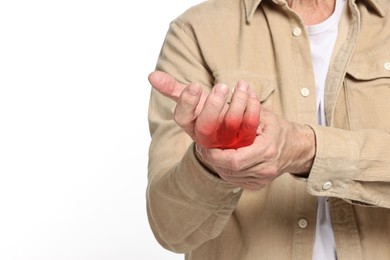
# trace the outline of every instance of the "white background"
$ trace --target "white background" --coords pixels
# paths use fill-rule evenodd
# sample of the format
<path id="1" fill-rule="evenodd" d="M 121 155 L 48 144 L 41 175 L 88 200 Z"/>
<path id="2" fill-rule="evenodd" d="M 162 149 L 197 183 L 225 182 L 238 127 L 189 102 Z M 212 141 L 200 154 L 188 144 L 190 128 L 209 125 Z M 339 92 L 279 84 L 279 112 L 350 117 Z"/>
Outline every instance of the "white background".
<path id="1" fill-rule="evenodd" d="M 7 260 L 90 260 L 117 260 L 124 259 L 147 260 L 184 259 L 183 255 L 175 254 L 165 250 L 155 241 L 147 221 L 145 202 L 145 194 L 147 179 L 147 152 L 150 139 L 147 122 L 147 110 L 150 87 L 146 76 L 153 70 L 170 21 L 200 0 L 137 1 L 129 0 L 49 0 L 23 1 L 0 1 L 0 260 Z"/>

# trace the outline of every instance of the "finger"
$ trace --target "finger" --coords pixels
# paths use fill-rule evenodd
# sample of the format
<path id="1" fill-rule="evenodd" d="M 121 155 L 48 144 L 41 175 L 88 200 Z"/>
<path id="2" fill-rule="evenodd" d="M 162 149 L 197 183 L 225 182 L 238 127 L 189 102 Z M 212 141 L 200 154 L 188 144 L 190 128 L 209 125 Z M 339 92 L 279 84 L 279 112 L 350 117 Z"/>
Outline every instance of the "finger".
<path id="1" fill-rule="evenodd" d="M 191 83 L 183 90 L 177 102 L 177 105 L 175 109 L 174 115 L 174 119 L 176 123 L 180 126 L 192 137 L 194 137 L 194 124 L 196 117 L 196 112 L 195 112 L 200 100 L 202 92 L 200 85 L 196 83 Z"/>
<path id="2" fill-rule="evenodd" d="M 259 163 L 262 158 L 257 157 L 257 152 L 254 156 L 253 150 L 255 149 L 260 151 L 262 151 L 262 147 L 257 146 L 255 147 L 245 147 L 237 149 L 220 149 L 216 148 L 210 149 L 205 149 L 207 148 L 200 149 L 201 154 L 205 161 L 217 167 L 230 170 L 230 172 L 234 172 L 247 171 L 251 168 L 259 164 Z"/>
<path id="3" fill-rule="evenodd" d="M 259 101 L 255 92 L 254 91 L 250 91 L 250 96 L 247 103 L 246 109 L 244 113 L 243 120 L 241 126 L 240 134 L 245 136 L 241 136 L 239 137 L 245 140 L 246 138 L 251 139 L 252 142 L 253 140 L 254 135 L 255 137 L 258 130 L 260 134 L 261 132 L 261 128 L 259 128 L 260 119 L 261 105 Z"/>
<path id="4" fill-rule="evenodd" d="M 153 88 L 155 89 L 165 96 L 166 96 L 177 102 L 178 99 L 183 90 L 184 90 L 185 86 L 177 81 L 170 75 L 164 72 L 160 71 L 155 71 L 151 73 L 150 73 L 148 77 L 148 79 Z"/>
<path id="5" fill-rule="evenodd" d="M 234 133 L 240 129 L 243 118 L 243 116 L 247 106 L 247 102 L 249 98 L 249 85 L 244 81 L 239 81 L 236 86 L 227 112 L 225 116 L 224 123 L 227 131 Z"/>
<path id="6" fill-rule="evenodd" d="M 223 149 L 213 148 L 209 149 L 199 145 L 197 150 L 199 155 L 201 156 L 203 160 L 209 164 L 213 165 L 215 167 L 219 168 L 224 171 L 223 174 L 225 175 L 232 171 L 232 169 L 236 169 L 240 168 L 240 166 L 235 164 L 236 160 L 234 160 L 237 151 L 233 149 Z"/>
<path id="7" fill-rule="evenodd" d="M 223 110 L 226 105 L 226 99 L 228 92 L 228 87 L 223 84 L 216 84 L 203 104 L 203 108 L 196 122 L 196 132 L 201 136 L 208 136 L 216 133 L 215 131 L 220 123 L 221 114 Z M 213 139 L 212 137 L 207 139 Z"/>

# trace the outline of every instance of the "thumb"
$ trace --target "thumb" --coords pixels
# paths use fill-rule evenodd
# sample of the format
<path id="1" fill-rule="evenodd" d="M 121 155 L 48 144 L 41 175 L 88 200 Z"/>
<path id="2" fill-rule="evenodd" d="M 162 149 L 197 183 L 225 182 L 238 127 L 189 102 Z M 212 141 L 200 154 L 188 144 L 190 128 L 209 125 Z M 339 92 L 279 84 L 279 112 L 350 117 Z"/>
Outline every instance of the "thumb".
<path id="1" fill-rule="evenodd" d="M 186 86 L 180 83 L 170 75 L 164 72 L 160 71 L 153 71 L 153 72 L 149 74 L 148 79 L 153 88 L 165 96 L 169 97 L 170 98 L 175 101 L 177 101 L 181 93 L 184 89 L 185 87 Z"/>

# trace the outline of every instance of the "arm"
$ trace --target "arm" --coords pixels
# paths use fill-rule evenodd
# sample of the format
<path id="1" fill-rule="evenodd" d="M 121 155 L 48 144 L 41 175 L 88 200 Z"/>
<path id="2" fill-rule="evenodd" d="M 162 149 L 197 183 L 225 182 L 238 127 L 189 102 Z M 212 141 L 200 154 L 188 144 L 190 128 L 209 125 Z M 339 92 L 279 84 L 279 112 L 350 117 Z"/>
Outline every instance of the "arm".
<path id="1" fill-rule="evenodd" d="M 195 156 L 191 137 L 172 120 L 176 103 L 153 89 L 150 97 L 149 120 L 150 130 L 152 138 L 149 151 L 147 202 L 148 214 L 150 225 L 158 241 L 167 249 L 178 252 L 187 252 L 196 248 L 204 242 L 217 236 L 221 231 L 230 217 L 240 197 L 241 192 L 234 193 L 236 186 L 228 183 L 215 176 L 201 165 Z M 213 78 L 209 73 L 198 47 L 191 37 L 177 24 L 173 24 L 166 38 L 157 66 L 158 70 L 165 71 L 181 82 L 186 83 L 194 81 L 209 88 L 213 85 Z M 207 93 L 209 89 L 202 90 Z"/>
<path id="2" fill-rule="evenodd" d="M 284 172 L 305 173 L 309 172 L 314 154 L 314 135 L 309 127 L 292 123 L 277 117 L 270 111 L 262 110 L 262 125 L 257 129 L 260 103 L 250 92 L 244 82 L 239 82 L 236 90 L 232 96 L 230 106 L 226 107 L 226 92 L 221 99 L 219 91 L 223 90 L 222 86 L 215 85 L 206 98 L 200 96 L 194 85 L 190 84 L 186 87 L 158 73 L 152 73 L 149 78 L 154 88 L 151 98 L 149 118 L 152 136 L 149 165 L 148 210 L 151 226 L 159 242 L 171 251 L 186 252 L 219 235 L 233 212 L 240 196 L 241 192 L 237 187 L 252 189 L 262 188 Z M 162 51 L 157 69 L 166 71 L 177 79 L 189 78 L 193 81 L 204 82 L 209 77 L 195 43 L 187 34 L 174 24 L 172 29 L 174 33 L 168 35 Z M 221 140 L 231 140 L 218 131 L 214 132 L 203 128 L 214 122 L 219 122 L 222 130 L 229 128 L 235 130 L 235 125 L 229 123 L 232 118 L 239 118 L 248 124 L 241 124 L 250 129 L 254 128 L 257 135 L 252 145 L 236 149 L 221 149 L 218 137 L 222 136 Z M 192 140 L 197 142 L 195 153 Z M 168 100 L 155 89 L 172 99 Z M 166 55 L 166 49 L 175 51 Z M 192 74 L 198 76 L 194 81 Z M 217 141 L 215 146 L 211 138 Z M 179 145 L 178 149 L 171 149 Z M 190 66 L 193 70 L 187 70 Z M 182 37 L 179 41 L 178 36 Z"/>
<path id="3" fill-rule="evenodd" d="M 307 184 L 308 191 L 312 194 L 318 196 L 329 196 L 338 197 L 353 203 L 369 205 L 390 208 L 390 151 L 389 147 L 390 141 L 390 134 L 382 130 L 363 130 L 349 131 L 327 127 L 313 126 L 316 136 L 317 148 L 316 157 Z"/>

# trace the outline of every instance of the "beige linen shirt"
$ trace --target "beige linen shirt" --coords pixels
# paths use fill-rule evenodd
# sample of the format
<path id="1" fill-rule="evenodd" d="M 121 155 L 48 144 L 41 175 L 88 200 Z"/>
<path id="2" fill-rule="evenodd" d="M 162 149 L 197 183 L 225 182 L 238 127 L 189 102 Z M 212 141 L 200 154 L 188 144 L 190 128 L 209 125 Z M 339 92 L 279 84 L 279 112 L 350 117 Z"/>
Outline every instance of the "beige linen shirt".
<path id="1" fill-rule="evenodd" d="M 157 240 L 168 250 L 185 253 L 185 259 L 205 260 L 311 259 L 313 252 L 318 196 L 330 196 L 330 209 L 338 260 L 390 259 L 390 25 L 390 3 L 386 0 L 349 0 L 339 28 L 339 34 L 326 81 L 325 98 L 327 126 L 318 126 L 314 79 L 311 61 L 308 37 L 301 19 L 290 9 L 284 0 L 209 0 L 188 10 L 171 23 L 158 60 L 157 69 L 167 72 L 184 84 L 193 81 L 199 82 L 207 92 L 216 83 L 225 83 L 232 89 L 238 80 L 246 79 L 257 92 L 263 105 L 289 120 L 310 125 L 316 133 L 316 156 L 308 180 L 303 181 L 286 172 L 261 191 L 242 190 L 216 177 L 200 164 L 195 157 L 192 141 L 171 119 L 175 103 L 152 90 L 149 111 L 149 120 L 152 139 L 150 144 L 147 207 L 150 225 Z"/>

